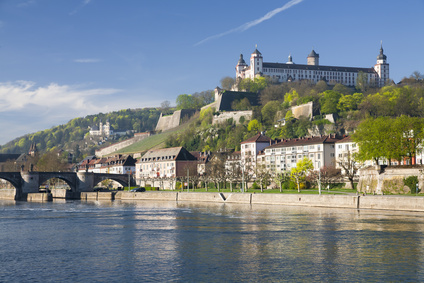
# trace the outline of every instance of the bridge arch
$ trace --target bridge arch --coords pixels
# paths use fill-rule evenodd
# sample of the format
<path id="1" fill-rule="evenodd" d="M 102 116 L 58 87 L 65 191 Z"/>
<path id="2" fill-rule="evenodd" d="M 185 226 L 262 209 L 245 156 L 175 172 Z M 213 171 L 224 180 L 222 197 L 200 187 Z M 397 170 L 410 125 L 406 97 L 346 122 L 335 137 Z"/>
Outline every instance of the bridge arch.
<path id="1" fill-rule="evenodd" d="M 110 180 L 114 181 L 118 183 L 123 187 L 126 187 L 130 183 L 131 186 L 135 185 L 135 182 L 131 176 L 129 179 L 128 175 L 116 174 L 103 174 L 99 173 L 94 175 L 93 185 L 95 186 L 101 182 L 106 180 Z"/>
<path id="2" fill-rule="evenodd" d="M 17 190 L 21 188 L 22 184 L 22 178 L 20 172 L 1 172 L 0 175 L 0 179 L 6 180 L 7 181 L 11 183 Z"/>
<path id="3" fill-rule="evenodd" d="M 51 179 L 56 178 L 64 181 L 71 189 L 71 191 L 76 191 L 77 187 L 76 173 L 66 172 L 44 172 L 39 175 L 39 186 L 44 183 Z"/>

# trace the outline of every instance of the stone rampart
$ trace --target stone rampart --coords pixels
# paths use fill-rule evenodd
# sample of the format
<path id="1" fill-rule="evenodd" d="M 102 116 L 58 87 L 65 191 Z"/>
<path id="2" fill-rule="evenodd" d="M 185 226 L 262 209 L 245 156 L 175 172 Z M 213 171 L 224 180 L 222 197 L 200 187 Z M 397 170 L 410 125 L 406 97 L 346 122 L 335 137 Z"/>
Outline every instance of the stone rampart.
<path id="1" fill-rule="evenodd" d="M 145 133 L 141 133 L 135 134 L 133 138 L 128 139 L 121 142 L 116 143 L 104 148 L 95 151 L 95 155 L 100 158 L 103 156 L 111 154 L 121 149 L 129 146 L 133 144 L 150 136 L 151 135 L 150 131 Z"/>
<path id="2" fill-rule="evenodd" d="M 293 116 L 293 117 L 298 119 L 299 118 L 302 116 L 306 117 L 311 119 L 313 116 L 313 102 L 308 102 L 308 103 L 297 106 L 293 106 L 291 109 Z"/>
<path id="3" fill-rule="evenodd" d="M 419 185 L 419 189 L 424 190 L 424 176 L 423 174 L 424 166 L 418 165 L 414 166 L 371 166 L 361 169 L 359 173 L 359 181 L 357 189 L 360 192 L 371 194 L 403 194 L 410 193 L 410 188 L 404 185 L 403 179 L 412 176 L 418 176 Z"/>
<path id="4" fill-rule="evenodd" d="M 219 115 L 214 115 L 212 124 L 219 124 L 224 123 L 229 119 L 233 119 L 233 120 L 236 124 L 240 124 L 240 122 L 239 122 L 241 117 L 244 117 L 245 121 L 250 121 L 253 114 L 253 110 L 248 110 L 246 111 L 236 111 L 220 112 Z"/>

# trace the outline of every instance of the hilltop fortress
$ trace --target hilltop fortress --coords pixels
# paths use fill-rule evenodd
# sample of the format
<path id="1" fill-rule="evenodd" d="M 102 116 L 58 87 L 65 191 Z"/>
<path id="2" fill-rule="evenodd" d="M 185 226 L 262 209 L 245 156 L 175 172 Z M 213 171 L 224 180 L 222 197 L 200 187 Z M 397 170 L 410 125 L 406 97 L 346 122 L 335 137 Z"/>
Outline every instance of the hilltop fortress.
<path id="1" fill-rule="evenodd" d="M 381 44 L 380 52 L 377 57 L 377 61 L 374 67 L 368 68 L 330 66 L 323 66 L 319 65 L 319 55 L 313 49 L 307 57 L 307 64 L 295 64 L 291 55 L 288 58 L 288 62 L 284 63 L 278 63 L 264 62 L 262 54 L 257 49 L 251 54 L 250 61 L 250 65 L 247 65 L 243 58 L 243 54 L 240 55 L 240 58 L 236 66 L 236 78 L 241 79 L 248 78 L 252 79 L 258 76 L 268 76 L 275 82 L 289 82 L 294 81 L 307 80 L 313 83 L 323 80 L 330 84 L 335 84 L 339 83 L 348 86 L 355 86 L 358 78 L 358 74 L 362 73 L 366 75 L 367 83 L 373 84 L 381 88 L 389 78 L 389 65 L 387 62 L 387 57 L 383 52 L 383 48 Z"/>

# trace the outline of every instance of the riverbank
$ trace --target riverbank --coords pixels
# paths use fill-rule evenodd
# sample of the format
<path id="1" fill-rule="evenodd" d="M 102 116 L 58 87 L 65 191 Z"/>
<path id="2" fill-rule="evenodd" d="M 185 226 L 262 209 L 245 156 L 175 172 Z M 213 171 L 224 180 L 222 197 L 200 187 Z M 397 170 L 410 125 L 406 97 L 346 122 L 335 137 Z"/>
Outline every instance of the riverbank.
<path id="1" fill-rule="evenodd" d="M 23 200 L 30 201 L 41 202 L 50 201 L 53 199 L 79 199 L 84 201 L 115 200 L 127 201 L 140 200 L 175 201 L 176 202 L 203 202 L 226 203 L 279 205 L 320 207 L 387 210 L 424 212 L 424 197 L 420 196 L 370 195 L 343 195 L 337 194 L 333 195 L 329 194 L 323 195 L 301 194 L 277 194 L 233 193 L 201 192 L 158 191 L 138 192 L 119 191 L 117 192 L 90 192 L 74 193 L 64 190 L 52 190 L 52 194 L 48 194 L 38 193 L 30 194 Z M 13 190 L 0 190 L 0 199 L 9 199 L 13 200 Z"/>
<path id="2" fill-rule="evenodd" d="M 154 200 L 198 202 L 232 203 L 251 204 L 286 205 L 337 208 L 370 209 L 385 210 L 412 211 L 424 212 L 424 197 L 416 196 L 401 196 L 365 195 L 319 195 L 297 194 L 266 194 L 244 193 L 218 193 L 196 192 L 144 192 L 140 193 L 134 192 L 120 192 L 115 195 L 115 199 L 119 199 L 123 201 L 130 200 Z"/>

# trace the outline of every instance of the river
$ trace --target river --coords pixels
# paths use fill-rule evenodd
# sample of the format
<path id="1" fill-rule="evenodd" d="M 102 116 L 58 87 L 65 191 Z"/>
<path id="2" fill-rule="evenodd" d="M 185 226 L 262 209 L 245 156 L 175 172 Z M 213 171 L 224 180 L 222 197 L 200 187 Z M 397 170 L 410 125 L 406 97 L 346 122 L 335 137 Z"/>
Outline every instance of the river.
<path id="1" fill-rule="evenodd" d="M 137 201 L 131 202 L 118 201 L 106 202 L 58 201 L 44 203 L 0 201 L 0 282 L 241 282 L 298 282 L 371 281 L 392 282 L 401 281 L 416 282 L 424 280 L 424 213 L 364 210 L 255 205 Z"/>

